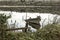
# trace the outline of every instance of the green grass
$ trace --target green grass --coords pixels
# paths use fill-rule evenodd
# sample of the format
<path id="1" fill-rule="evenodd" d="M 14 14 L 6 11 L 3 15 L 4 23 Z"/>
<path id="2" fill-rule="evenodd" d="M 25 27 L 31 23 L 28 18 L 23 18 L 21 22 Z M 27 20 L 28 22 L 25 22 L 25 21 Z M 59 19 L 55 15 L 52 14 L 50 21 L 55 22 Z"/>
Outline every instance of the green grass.
<path id="1" fill-rule="evenodd" d="M 32 32 L 34 33 L 30 32 L 26 32 L 28 33 L 21 32 L 15 33 L 13 32 L 9 32 L 6 37 L 6 40 L 8 39 L 9 40 L 60 40 L 60 26 L 56 24 L 49 24 L 44 27 L 38 30 L 37 32 Z"/>
<path id="2" fill-rule="evenodd" d="M 11 11 L 24 12 L 32 12 L 45 13 L 49 13 L 56 14 L 60 14 L 60 8 L 59 10 L 60 6 L 55 7 L 55 6 L 52 7 L 43 7 L 45 8 L 41 7 L 37 7 L 31 8 L 33 7 L 29 8 L 31 7 L 25 8 L 24 7 L 18 8 L 6 8 L 0 7 L 0 10 L 5 11 Z"/>
<path id="3" fill-rule="evenodd" d="M 44 5 L 46 6 L 50 5 L 48 6 L 52 5 L 55 6 L 60 5 L 60 2 L 55 2 L 57 3 L 53 2 L 45 2 L 41 1 L 37 2 L 26 2 L 16 1 L 18 2 L 14 1 L 15 2 L 11 1 L 6 2 L 8 1 L 0 1 L 0 5 L 31 5 L 40 6 Z"/>
<path id="4" fill-rule="evenodd" d="M 36 6 L 53 6 L 51 7 L 43 7 L 45 8 L 41 7 L 37 7 L 31 8 L 33 7 L 29 7 L 25 8 L 27 7 L 23 8 L 25 7 L 15 8 L 10 7 L 12 8 L 6 8 L 0 7 L 0 10 L 5 11 L 11 11 L 24 12 L 32 12 L 45 13 L 49 13 L 56 14 L 60 14 L 60 8 L 59 10 L 60 6 L 60 2 L 56 3 L 52 2 L 53 3 L 48 2 L 44 3 L 45 2 L 22 2 L 24 3 L 20 2 L 11 2 L 13 1 L 7 2 L 5 1 L 1 2 L 0 0 L 0 6 L 3 5 L 25 5 L 28 6 L 26 5 L 30 6 L 29 5 L 33 6 L 31 5 Z"/>

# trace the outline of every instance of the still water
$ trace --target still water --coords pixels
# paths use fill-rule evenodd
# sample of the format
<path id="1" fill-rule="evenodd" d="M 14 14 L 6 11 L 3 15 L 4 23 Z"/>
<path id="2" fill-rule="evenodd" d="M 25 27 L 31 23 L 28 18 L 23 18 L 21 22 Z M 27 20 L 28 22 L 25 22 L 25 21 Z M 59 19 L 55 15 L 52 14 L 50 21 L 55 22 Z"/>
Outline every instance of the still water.
<path id="1" fill-rule="evenodd" d="M 33 18 L 37 18 L 35 17 L 39 16 L 41 17 L 41 22 L 40 20 L 41 27 L 47 25 L 49 23 L 53 23 L 53 20 L 55 16 L 59 16 L 57 18 L 57 20 L 60 20 L 60 16 L 56 14 L 46 13 L 30 13 L 26 12 L 28 13 L 24 12 L 17 12 L 5 11 L 0 11 L 0 15 L 1 13 L 5 13 L 7 15 L 11 14 L 12 17 L 8 19 L 8 23 L 10 24 L 8 24 L 11 28 L 14 23 L 15 23 L 15 27 L 20 27 L 18 28 L 25 27 L 26 22 L 25 21 L 25 20 L 31 18 L 29 17 Z M 28 26 L 32 28 L 30 29 L 34 31 L 36 30 L 30 26 Z M 16 21 L 16 23 L 14 22 Z"/>

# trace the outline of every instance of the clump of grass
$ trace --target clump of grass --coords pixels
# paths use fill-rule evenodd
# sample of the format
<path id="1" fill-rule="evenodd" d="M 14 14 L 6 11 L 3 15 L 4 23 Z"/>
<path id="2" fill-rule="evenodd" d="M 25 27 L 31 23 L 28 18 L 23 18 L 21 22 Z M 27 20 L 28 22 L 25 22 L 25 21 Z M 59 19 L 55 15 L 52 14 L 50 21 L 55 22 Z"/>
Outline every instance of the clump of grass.
<path id="1" fill-rule="evenodd" d="M 25 33 L 23 32 L 15 32 L 17 33 L 13 32 L 8 33 L 7 38 L 9 40 L 60 40 L 60 26 L 55 24 L 49 24 L 44 27 L 40 29 L 36 32 L 32 32 L 34 33 L 30 32 Z"/>
<path id="2" fill-rule="evenodd" d="M 51 24 L 47 25 L 43 28 L 37 31 L 36 34 L 38 40 L 60 40 L 60 26 L 58 26 L 55 24 Z"/>

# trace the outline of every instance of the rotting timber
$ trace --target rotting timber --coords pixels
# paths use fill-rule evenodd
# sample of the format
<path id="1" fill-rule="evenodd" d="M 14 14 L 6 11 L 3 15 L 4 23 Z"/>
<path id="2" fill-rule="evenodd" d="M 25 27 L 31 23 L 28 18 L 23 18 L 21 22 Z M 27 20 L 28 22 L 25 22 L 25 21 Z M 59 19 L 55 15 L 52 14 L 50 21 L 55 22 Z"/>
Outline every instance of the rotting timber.
<path id="1" fill-rule="evenodd" d="M 20 30 L 22 29 L 23 32 L 27 32 L 28 31 L 27 28 L 28 30 L 28 25 L 29 25 L 34 28 L 37 29 L 39 29 L 41 25 L 40 24 L 41 19 L 40 16 L 37 16 L 37 18 L 33 18 L 32 20 L 32 18 L 25 20 L 26 22 L 26 26 L 23 28 L 17 28 L 7 29 L 4 31 L 9 31 Z"/>
<path id="2" fill-rule="evenodd" d="M 31 26 L 36 29 L 39 29 L 41 25 L 40 24 L 41 19 L 40 16 L 36 16 L 38 17 L 36 18 L 31 19 L 31 18 L 27 20 L 25 20 L 26 22 L 27 23 Z"/>

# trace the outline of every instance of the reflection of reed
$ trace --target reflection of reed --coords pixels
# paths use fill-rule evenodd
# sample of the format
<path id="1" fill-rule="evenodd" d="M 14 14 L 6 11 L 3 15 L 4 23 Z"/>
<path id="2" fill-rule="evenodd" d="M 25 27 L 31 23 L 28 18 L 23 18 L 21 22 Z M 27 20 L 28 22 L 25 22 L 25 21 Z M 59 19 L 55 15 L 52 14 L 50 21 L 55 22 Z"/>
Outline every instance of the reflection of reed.
<path id="1" fill-rule="evenodd" d="M 57 22 L 57 17 L 59 16 L 55 16 L 53 19 L 53 24 L 56 24 Z"/>
<path id="2" fill-rule="evenodd" d="M 44 23 L 46 20 L 46 18 L 45 18 L 42 23 L 42 29 L 44 25 Z"/>

